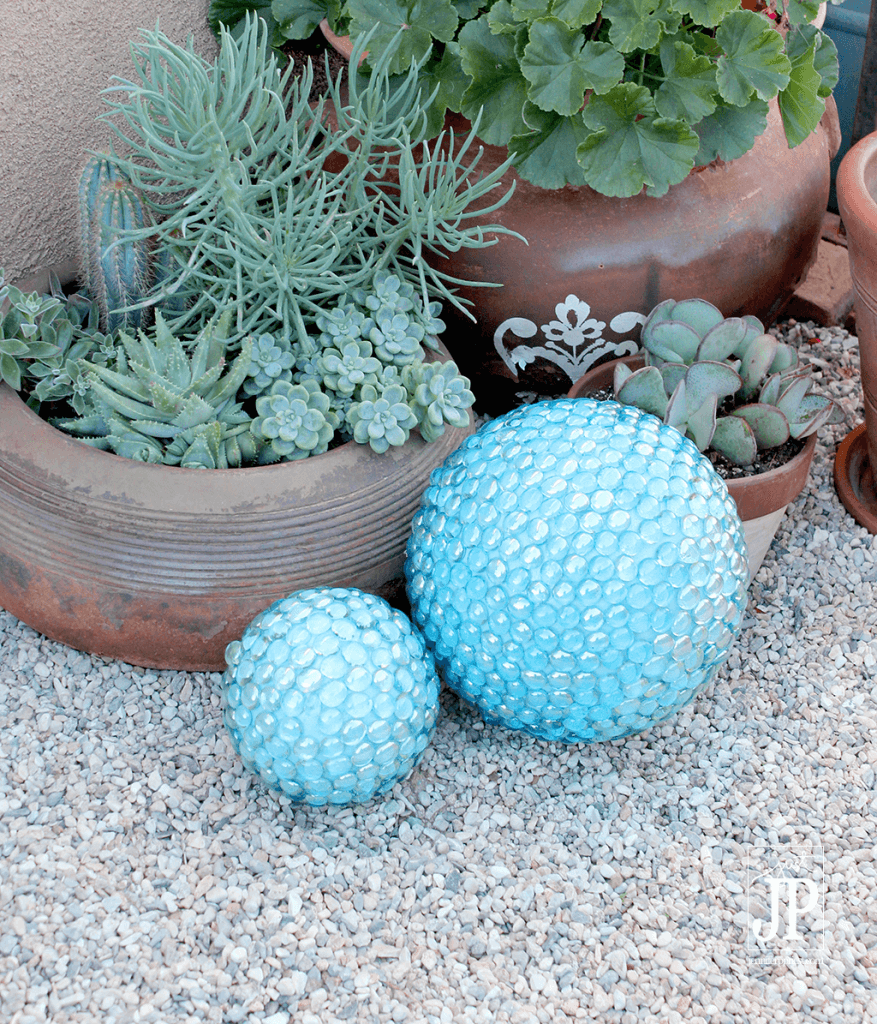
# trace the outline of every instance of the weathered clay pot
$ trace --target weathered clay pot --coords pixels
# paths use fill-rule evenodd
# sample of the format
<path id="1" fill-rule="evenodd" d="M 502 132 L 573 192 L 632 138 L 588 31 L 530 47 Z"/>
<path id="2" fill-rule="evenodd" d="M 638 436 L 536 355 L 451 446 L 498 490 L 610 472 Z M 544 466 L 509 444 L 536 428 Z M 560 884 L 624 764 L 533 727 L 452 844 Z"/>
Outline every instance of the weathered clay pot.
<path id="1" fill-rule="evenodd" d="M 840 496 L 845 506 L 861 525 L 873 533 L 877 532 L 877 503 L 875 499 L 872 471 L 877 465 L 877 131 L 862 139 L 845 154 L 838 171 L 836 185 L 840 213 L 846 232 L 849 261 L 855 296 L 855 307 L 865 419 L 864 433 L 857 428 L 842 446 L 835 463 L 835 481 Z"/>
<path id="2" fill-rule="evenodd" d="M 696 170 L 659 200 L 642 194 L 626 199 L 608 198 L 586 187 L 541 190 L 508 171 L 505 178 L 515 182 L 515 194 L 490 219 L 525 236 L 529 244 L 503 236 L 494 247 L 454 252 L 441 267 L 456 278 L 503 282 L 500 289 L 461 288 L 460 294 L 476 303 L 477 326 L 446 309 L 451 352 L 462 371 L 472 378 L 476 396 L 495 396 L 491 406 L 508 406 L 516 391 L 529 390 L 548 395 L 566 392 L 571 381 L 601 360 L 632 352 L 642 318 L 661 300 L 698 297 L 708 299 L 728 316 L 750 313 L 769 324 L 776 318 L 815 259 L 829 189 L 831 146 L 822 127 L 795 149 L 788 149 L 776 103 L 771 104 L 767 129 L 750 152 L 730 163 Z M 486 146 L 480 169 L 488 172 L 506 157 L 505 148 Z"/>
<path id="3" fill-rule="evenodd" d="M 145 666 L 199 670 L 223 670 L 225 645 L 238 638 L 254 616 L 277 599 L 299 589 L 321 585 L 357 587 L 391 598 L 402 594 L 401 573 L 410 525 L 431 473 L 474 429 L 451 429 L 430 445 L 415 434 L 405 445 L 380 455 L 353 441 L 318 457 L 263 467 L 223 470 L 194 470 L 143 464 L 92 448 L 51 427 L 24 404 L 16 393 L 3 384 L 0 388 L 0 605 L 39 632 L 83 650 Z"/>
<path id="4" fill-rule="evenodd" d="M 447 304 L 443 314 L 449 328 L 445 340 L 462 373 L 470 377 L 481 408 L 496 415 L 517 404 L 516 393 L 527 390 L 550 396 L 565 393 L 573 381 L 602 360 L 632 353 L 643 317 L 661 300 L 704 297 L 728 316 L 752 313 L 768 325 L 776 319 L 815 259 L 830 187 L 830 160 L 841 143 L 836 106 L 830 97 L 821 127 L 799 146 L 789 150 L 776 101 L 771 101 L 767 129 L 748 153 L 732 162 L 699 168 L 657 200 L 642 193 L 628 199 L 608 198 L 586 187 L 538 188 L 509 170 L 503 177 L 504 191 L 514 182 L 516 192 L 504 206 L 483 219 L 518 232 L 528 243 L 501 234 L 493 247 L 461 250 L 435 259 L 436 267 L 458 279 L 502 284 L 501 288 L 462 287 L 458 293 L 472 302 L 476 324 Z M 506 147 L 486 145 L 476 173 L 488 173 L 508 158 Z M 352 49 L 349 38 L 335 36 L 325 23 L 321 27 L 329 43 L 349 60 Z M 446 125 L 463 138 L 471 126 L 461 115 L 449 113 Z"/>
<path id="5" fill-rule="evenodd" d="M 803 448 L 793 459 L 781 466 L 768 472 L 725 481 L 743 523 L 748 555 L 751 582 L 761 565 L 787 507 L 802 491 L 808 479 L 816 443 L 816 434 L 807 437 Z M 611 389 L 615 366 L 622 361 L 632 369 L 638 369 L 644 365 L 643 355 L 636 355 L 610 361 L 592 369 L 573 385 L 569 393 L 570 398 L 587 397 L 605 389 Z"/>

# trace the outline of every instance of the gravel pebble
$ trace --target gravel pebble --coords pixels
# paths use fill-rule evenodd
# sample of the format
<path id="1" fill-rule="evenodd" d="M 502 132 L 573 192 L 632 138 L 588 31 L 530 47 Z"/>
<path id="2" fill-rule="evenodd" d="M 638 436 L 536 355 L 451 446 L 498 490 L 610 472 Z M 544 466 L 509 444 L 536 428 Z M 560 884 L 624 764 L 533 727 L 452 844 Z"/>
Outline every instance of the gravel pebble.
<path id="1" fill-rule="evenodd" d="M 639 736 L 604 745 L 562 747 L 491 727 L 447 691 L 436 736 L 418 769 L 382 800 L 358 808 L 302 809 L 268 792 L 242 769 L 222 726 L 217 674 L 149 671 L 68 650 L 0 611 L 0 1004 L 7 1024 L 235 1024 L 333 1024 L 338 1021 L 422 1024 L 556 1024 L 598 1016 L 616 1024 L 786 1021 L 831 1022 L 877 1019 L 877 872 L 874 838 L 877 708 L 877 542 L 842 509 L 831 481 L 834 446 L 862 416 L 857 347 L 845 331 L 791 323 L 784 328 L 843 407 L 850 422 L 822 430 L 810 482 L 788 512 L 752 588 L 742 634 L 714 684 L 672 720 Z M 818 963 L 787 962 L 748 951 L 747 859 L 809 845 L 825 857 L 824 927 L 806 934 L 824 937 L 825 953 Z"/>

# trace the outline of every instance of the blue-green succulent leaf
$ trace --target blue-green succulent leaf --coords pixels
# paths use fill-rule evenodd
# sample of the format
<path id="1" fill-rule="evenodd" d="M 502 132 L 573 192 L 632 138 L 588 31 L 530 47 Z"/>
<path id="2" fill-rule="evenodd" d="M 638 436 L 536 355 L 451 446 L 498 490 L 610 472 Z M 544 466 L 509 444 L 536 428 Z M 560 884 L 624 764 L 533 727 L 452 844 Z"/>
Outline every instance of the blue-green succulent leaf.
<path id="1" fill-rule="evenodd" d="M 660 371 L 654 365 L 634 371 L 621 385 L 616 391 L 616 398 L 620 403 L 634 406 L 659 417 L 663 418 L 667 410 L 668 401 Z"/>
<path id="2" fill-rule="evenodd" d="M 746 466 L 752 465 L 757 457 L 758 449 L 755 437 L 749 424 L 742 417 L 726 416 L 718 418 L 711 442 L 712 448 L 735 465 Z"/>
<path id="3" fill-rule="evenodd" d="M 747 422 L 752 431 L 759 449 L 764 449 L 778 446 L 785 443 L 790 436 L 789 427 L 789 422 L 781 410 L 771 405 L 756 403 L 751 403 L 734 409 L 730 415 L 742 418 Z"/>
<path id="4" fill-rule="evenodd" d="M 693 404 L 694 409 L 688 413 L 686 434 L 695 444 L 699 451 L 705 451 L 709 446 L 715 430 L 717 403 L 716 395 L 710 393 L 699 406 L 694 403 L 691 396 L 687 395 L 686 404 L 690 409 Z"/>

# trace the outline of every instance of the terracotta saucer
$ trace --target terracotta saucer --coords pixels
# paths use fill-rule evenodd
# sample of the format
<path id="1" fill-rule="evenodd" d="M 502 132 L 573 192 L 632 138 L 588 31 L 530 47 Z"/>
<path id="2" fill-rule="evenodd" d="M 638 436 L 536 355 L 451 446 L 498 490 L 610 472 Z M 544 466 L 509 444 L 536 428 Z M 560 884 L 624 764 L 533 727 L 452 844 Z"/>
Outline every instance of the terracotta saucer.
<path id="1" fill-rule="evenodd" d="M 857 522 L 873 534 L 877 534 L 877 490 L 868 457 L 865 424 L 861 424 L 846 436 L 839 445 L 836 454 L 834 468 L 834 482 L 841 501 Z"/>

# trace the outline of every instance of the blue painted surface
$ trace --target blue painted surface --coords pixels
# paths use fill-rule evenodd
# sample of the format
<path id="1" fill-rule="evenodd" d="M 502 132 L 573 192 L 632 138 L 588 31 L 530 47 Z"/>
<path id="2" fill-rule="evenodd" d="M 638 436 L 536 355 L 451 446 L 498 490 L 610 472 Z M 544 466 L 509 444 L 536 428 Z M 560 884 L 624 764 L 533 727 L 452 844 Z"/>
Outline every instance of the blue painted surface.
<path id="1" fill-rule="evenodd" d="M 610 402 L 567 399 L 522 407 L 483 426 L 434 471 L 409 539 L 406 576 L 414 623 L 421 628 L 446 684 L 477 707 L 488 721 L 550 740 L 572 743 L 621 738 L 665 720 L 706 688 L 731 648 L 746 603 L 748 575 L 745 541 L 734 501 L 710 463 L 680 432 L 639 409 Z"/>
<path id="2" fill-rule="evenodd" d="M 842 143 L 840 151 L 831 164 L 832 180 L 829 208 L 837 213 L 835 178 L 840 161 L 850 146 L 864 52 L 870 8 L 869 0 L 846 0 L 842 6 L 829 5 L 825 20 L 824 29 L 837 46 L 840 66 L 840 80 L 833 93 L 837 103 L 842 135 Z"/>
<path id="3" fill-rule="evenodd" d="M 222 680 L 223 716 L 234 747 L 246 767 L 273 789 L 285 793 L 292 801 L 314 805 L 362 803 L 384 792 L 407 775 L 423 753 L 434 730 L 438 712 L 439 681 L 424 642 L 405 615 L 380 598 L 355 589 L 317 588 L 298 592 L 274 604 L 251 622 L 240 641 L 231 642 L 226 650 L 227 670 Z"/>

